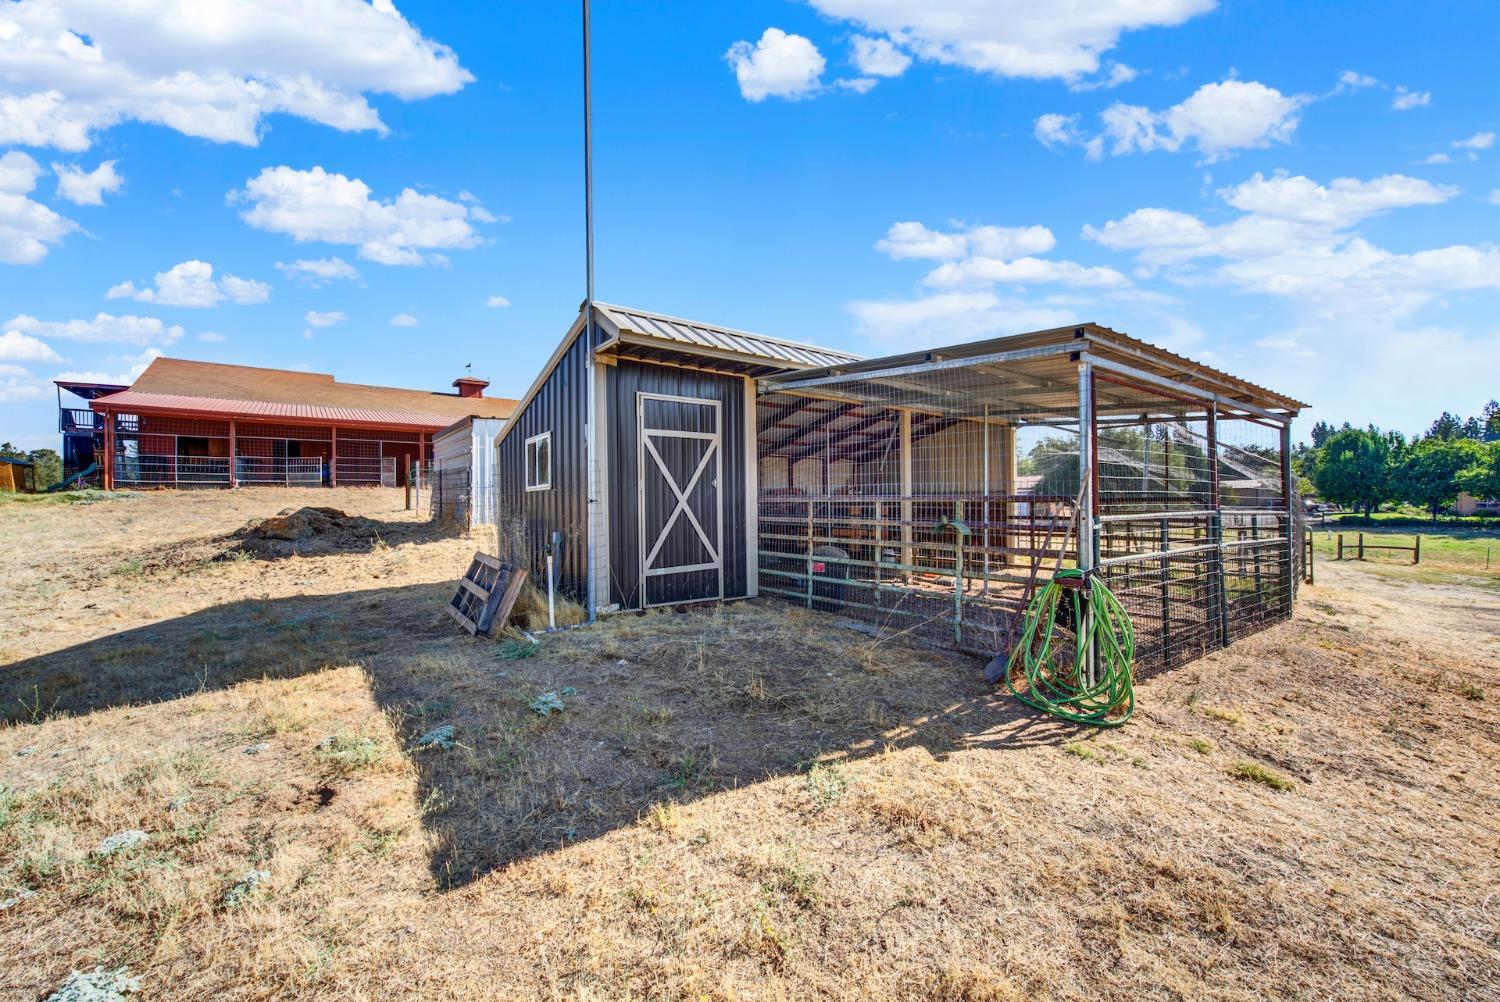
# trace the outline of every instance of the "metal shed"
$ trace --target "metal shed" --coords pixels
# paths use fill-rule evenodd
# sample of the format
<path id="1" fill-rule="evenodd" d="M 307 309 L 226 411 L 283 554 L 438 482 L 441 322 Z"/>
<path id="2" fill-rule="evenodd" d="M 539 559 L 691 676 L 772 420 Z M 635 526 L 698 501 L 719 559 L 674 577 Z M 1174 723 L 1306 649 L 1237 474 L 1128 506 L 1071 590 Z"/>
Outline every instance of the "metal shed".
<path id="1" fill-rule="evenodd" d="M 495 524 L 496 505 L 495 455 L 494 444 L 506 421 L 498 418 L 466 417 L 434 434 L 432 439 L 433 459 L 430 488 L 432 510 L 435 518 L 467 526 Z"/>
<path id="2" fill-rule="evenodd" d="M 878 359 L 869 359 L 649 312 L 596 303 L 598 337 L 594 380 L 586 379 L 582 314 L 497 441 L 501 547 L 539 568 L 552 533 L 558 533 L 559 586 L 592 611 L 766 595 L 866 619 L 882 630 L 910 632 L 985 655 L 1004 650 L 1031 590 L 1060 566 L 1091 569 L 1123 598 L 1137 626 L 1141 667 L 1181 663 L 1290 615 L 1300 554 L 1289 452 L 1289 423 L 1305 405 L 1286 396 L 1093 323 Z M 594 462 L 587 456 L 588 414 L 596 418 Z"/>
<path id="3" fill-rule="evenodd" d="M 594 611 L 611 607 L 630 609 L 757 595 L 755 409 L 756 377 L 857 360 L 857 356 L 647 311 L 595 303 L 596 365 L 592 383 L 586 378 L 586 312 L 581 312 L 496 441 L 500 546 L 540 573 L 554 532 L 558 534 L 556 569 L 560 591 Z M 588 414 L 597 419 L 595 462 L 587 460 Z"/>

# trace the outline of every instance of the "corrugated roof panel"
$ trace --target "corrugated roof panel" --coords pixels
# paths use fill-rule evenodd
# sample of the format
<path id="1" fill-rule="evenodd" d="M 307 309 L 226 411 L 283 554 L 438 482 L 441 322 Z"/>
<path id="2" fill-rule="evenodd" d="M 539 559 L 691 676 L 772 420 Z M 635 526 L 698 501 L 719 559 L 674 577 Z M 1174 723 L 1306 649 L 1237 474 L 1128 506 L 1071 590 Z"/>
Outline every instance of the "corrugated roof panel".
<path id="1" fill-rule="evenodd" d="M 794 367 L 837 365 L 860 360 L 861 356 L 839 351 L 639 310 L 596 302 L 596 308 L 606 313 L 610 321 L 621 330 L 672 343 L 731 352 L 756 358 L 773 360 Z"/>

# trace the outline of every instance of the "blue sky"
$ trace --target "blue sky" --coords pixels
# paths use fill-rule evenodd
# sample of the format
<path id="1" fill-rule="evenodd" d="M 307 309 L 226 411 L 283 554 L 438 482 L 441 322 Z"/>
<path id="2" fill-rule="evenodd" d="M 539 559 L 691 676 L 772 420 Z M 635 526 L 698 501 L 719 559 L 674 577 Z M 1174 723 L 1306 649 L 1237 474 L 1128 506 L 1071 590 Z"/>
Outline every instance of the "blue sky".
<path id="1" fill-rule="evenodd" d="M 1096 3 L 849 0 L 704 4 L 597 2 L 595 12 L 597 246 L 599 298 L 873 355 L 1092 319 L 1309 400 L 1313 417 L 1419 431 L 1443 408 L 1472 414 L 1500 391 L 1500 148 L 1500 86 L 1491 68 L 1500 22 L 1495 3 L 1251 3 L 1240 0 L 1101 0 Z M 366 4 L 358 0 L 194 4 L 0 0 L 0 440 L 56 447 L 52 379 L 65 372 L 127 379 L 155 354 L 331 372 L 341 380 L 442 389 L 470 363 L 498 394 L 521 395 L 572 317 L 583 294 L 578 13 L 572 4 Z"/>

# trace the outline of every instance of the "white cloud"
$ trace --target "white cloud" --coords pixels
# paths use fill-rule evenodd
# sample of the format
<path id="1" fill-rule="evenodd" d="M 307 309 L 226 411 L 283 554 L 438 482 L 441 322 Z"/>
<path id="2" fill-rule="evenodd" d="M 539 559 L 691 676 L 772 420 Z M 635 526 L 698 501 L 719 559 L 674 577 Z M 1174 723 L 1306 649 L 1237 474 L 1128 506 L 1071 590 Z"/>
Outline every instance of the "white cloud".
<path id="1" fill-rule="evenodd" d="M 1489 193 L 1488 200 L 1492 205 L 1500 206 L 1500 188 L 1496 188 Z"/>
<path id="2" fill-rule="evenodd" d="M 503 295 L 492 295 L 486 300 L 486 305 L 493 308 L 507 307 L 511 305 L 510 301 Z"/>
<path id="3" fill-rule="evenodd" d="M 34 188 L 43 168 L 32 158 L 21 151 L 9 151 L 0 157 L 0 262 L 11 264 L 33 264 L 45 258 L 51 246 L 59 243 L 66 234 L 77 228 L 75 223 L 42 204 L 26 197 Z M 3 37 L 4 22 L 0 22 L 0 37 Z"/>
<path id="4" fill-rule="evenodd" d="M 214 307 L 226 299 L 240 305 L 262 303 L 269 299 L 271 288 L 267 283 L 226 274 L 221 280 L 215 280 L 211 263 L 194 259 L 179 263 L 166 271 L 155 274 L 155 286 L 138 289 L 131 279 L 112 287 L 106 293 L 106 298 L 129 298 L 160 305 L 194 308 Z"/>
<path id="5" fill-rule="evenodd" d="M 960 228 L 952 232 L 934 231 L 919 222 L 907 221 L 893 224 L 883 238 L 874 247 L 894 259 L 911 259 L 954 260 L 972 253 L 992 257 L 1009 258 L 1027 254 L 1045 253 L 1056 245 L 1055 237 L 1046 227 L 1035 225 L 1023 227 L 976 226 Z"/>
<path id="6" fill-rule="evenodd" d="M 868 32 L 883 35 L 921 59 L 1009 77 L 1077 79 L 1098 72 L 1102 55 L 1115 46 L 1123 32 L 1158 26 L 1175 26 L 1214 7 L 1214 0 L 1109 0 L 1087 4 L 1040 4 L 1027 0 L 925 0 L 920 4 L 905 0 L 809 0 L 824 15 L 856 23 Z"/>
<path id="7" fill-rule="evenodd" d="M 1112 268 L 1083 266 L 1071 261 L 1046 260 L 1028 256 L 1009 261 L 988 257 L 975 257 L 956 262 L 946 262 L 925 276 L 924 283 L 936 287 L 980 286 L 999 283 L 1012 284 L 1057 284 L 1071 287 L 1094 288 L 1123 288 L 1131 284 L 1124 275 Z"/>
<path id="8" fill-rule="evenodd" d="M 387 130 L 365 95 L 378 92 L 410 101 L 455 92 L 473 79 L 450 48 L 426 38 L 400 15 L 389 0 L 261 0 L 255 4 L 223 0 L 200 0 L 188 6 L 176 0 L 138 0 L 124 5 L 85 0 L 22 0 L 8 5 L 0 35 L 0 61 L 7 69 L 0 87 L 0 142 L 80 151 L 89 147 L 96 132 L 125 121 L 149 122 L 213 141 L 257 145 L 268 114 L 287 113 L 344 131 Z"/>
<path id="9" fill-rule="evenodd" d="M 39 339 L 27 335 L 17 330 L 7 330 L 0 334 L 0 361 L 9 362 L 61 362 L 62 358 L 48 345 Z"/>
<path id="10" fill-rule="evenodd" d="M 1408 110 L 1419 107 L 1425 107 L 1431 104 L 1431 92 L 1420 92 L 1410 90 L 1403 86 L 1398 86 L 1392 100 L 1392 109 L 1397 110 Z"/>
<path id="11" fill-rule="evenodd" d="M 12 402 L 41 399 L 46 391 L 45 384 L 22 367 L 0 366 L 0 402 Z"/>
<path id="12" fill-rule="evenodd" d="M 403 312 L 395 315 L 390 319 L 389 324 L 395 327 L 413 327 L 419 324 L 418 318 L 411 314 Z"/>
<path id="13" fill-rule="evenodd" d="M 123 187 L 124 177 L 115 170 L 116 160 L 103 161 L 94 171 L 86 171 L 76 165 L 53 163 L 52 168 L 58 180 L 57 195 L 79 205 L 103 205 L 103 194 L 117 192 Z"/>
<path id="14" fill-rule="evenodd" d="M 348 317 L 341 311 L 329 311 L 325 312 L 315 311 L 308 311 L 305 315 L 305 320 L 308 325 L 315 328 L 326 328 L 344 322 Z"/>
<path id="15" fill-rule="evenodd" d="M 1450 164 L 1453 162 L 1452 158 L 1448 153 L 1438 152 L 1430 155 L 1419 162 L 1420 164 L 1429 165 Z"/>
<path id="16" fill-rule="evenodd" d="M 1375 246 L 1350 230 L 1362 222 L 1398 208 L 1436 205 L 1456 197 L 1458 189 L 1396 174 L 1365 181 L 1342 177 L 1324 186 L 1300 176 L 1256 174 L 1244 183 L 1218 192 L 1223 200 L 1244 214 L 1231 222 L 1211 226 L 1193 215 L 1160 208 L 1139 209 L 1102 227 L 1085 226 L 1084 236 L 1114 250 L 1133 251 L 1147 269 L 1204 259 L 1220 261 L 1209 277 L 1246 291 L 1290 298 L 1321 315 L 1360 315 L 1389 320 L 1407 314 L 1453 291 L 1500 288 L 1500 248 L 1458 245 L 1409 253 L 1393 253 Z"/>
<path id="17" fill-rule="evenodd" d="M 807 38 L 772 27 L 766 29 L 758 42 L 736 41 L 724 55 L 734 71 L 743 97 L 753 103 L 771 97 L 797 100 L 814 94 L 822 88 L 820 78 L 826 65 L 825 60 L 815 45 Z"/>
<path id="18" fill-rule="evenodd" d="M 359 280 L 360 274 L 356 268 L 341 258 L 335 256 L 327 258 L 295 260 L 289 263 L 277 262 L 274 266 L 289 279 L 303 285 L 316 288 L 338 280 Z"/>
<path id="19" fill-rule="evenodd" d="M 1037 139 L 1049 148 L 1062 145 L 1082 145 L 1085 140 L 1078 127 L 1078 116 L 1055 113 L 1047 113 L 1038 117 L 1034 124 L 1034 133 Z"/>
<path id="20" fill-rule="evenodd" d="M 1494 146 L 1497 134 L 1493 132 L 1480 131 L 1465 139 L 1451 142 L 1450 146 L 1457 149 L 1486 150 Z"/>
<path id="21" fill-rule="evenodd" d="M 213 331 L 204 331 L 196 335 L 196 339 L 200 341 L 214 343 L 228 341 L 227 336 Z"/>
<path id="22" fill-rule="evenodd" d="M 1288 95 L 1258 82 L 1232 79 L 1205 85 L 1181 103 L 1158 113 L 1141 106 L 1115 104 L 1100 114 L 1105 127 L 1098 138 L 1105 142 L 1086 147 L 1093 158 L 1102 154 L 1105 143 L 1114 155 L 1160 150 L 1176 151 L 1191 143 L 1202 153 L 1207 162 L 1217 161 L 1241 149 L 1266 147 L 1276 142 L 1288 142 L 1299 123 L 1297 112 L 1308 99 Z"/>
<path id="23" fill-rule="evenodd" d="M 902 75 L 912 63 L 912 57 L 893 44 L 889 39 L 857 35 L 851 39 L 852 62 L 861 74 L 873 77 L 893 78 Z"/>
<path id="24" fill-rule="evenodd" d="M 1139 75 L 1139 71 L 1125 64 L 1115 62 L 1110 64 L 1107 72 L 1101 76 L 1089 79 L 1071 81 L 1068 89 L 1078 92 L 1087 92 L 1104 89 L 1112 89 L 1135 80 Z"/>
<path id="25" fill-rule="evenodd" d="M 1073 312 L 1065 308 L 1006 301 L 990 292 L 945 292 L 910 300 L 861 300 L 850 303 L 847 307 L 855 318 L 857 331 L 883 348 L 914 348 L 959 343 L 1004 333 L 1015 333 L 1061 326 L 1076 321 Z"/>
<path id="26" fill-rule="evenodd" d="M 1221 193 L 1229 204 L 1245 212 L 1278 218 L 1322 224 L 1338 228 L 1348 227 L 1371 216 L 1402 207 L 1439 204 L 1459 194 L 1457 189 L 1402 175 L 1388 175 L 1365 181 L 1349 178 L 1337 178 L 1325 187 L 1303 176 L 1275 175 L 1269 178 L 1257 173 L 1248 180 Z"/>
<path id="27" fill-rule="evenodd" d="M 395 199 L 376 201 L 364 181 L 328 172 L 318 165 L 307 171 L 281 166 L 264 169 L 240 191 L 230 192 L 230 201 L 247 205 L 240 216 L 254 228 L 290 235 L 297 243 L 315 241 L 358 246 L 358 256 L 384 265 L 446 264 L 446 257 L 433 251 L 472 248 L 483 242 L 471 223 L 472 209 L 464 204 L 405 188 Z"/>
<path id="28" fill-rule="evenodd" d="M 59 321 L 43 321 L 25 314 L 19 315 L 4 323 L 0 328 L 53 338 L 90 343 L 118 343 L 145 347 L 173 344 L 183 336 L 183 328 L 178 325 L 164 325 L 160 319 L 130 315 L 118 316 L 100 312 L 94 318 Z"/>
<path id="29" fill-rule="evenodd" d="M 1380 82 L 1372 76 L 1347 69 L 1340 74 L 1339 83 L 1341 87 L 1352 89 L 1362 89 L 1377 86 Z"/>
<path id="30" fill-rule="evenodd" d="M 162 356 L 162 352 L 156 348 L 149 348 L 138 355 L 113 360 L 129 367 L 127 370 L 114 372 L 97 370 L 91 371 L 69 371 L 58 374 L 55 378 L 61 380 L 121 385 L 130 385 L 145 371 L 152 361 Z"/>

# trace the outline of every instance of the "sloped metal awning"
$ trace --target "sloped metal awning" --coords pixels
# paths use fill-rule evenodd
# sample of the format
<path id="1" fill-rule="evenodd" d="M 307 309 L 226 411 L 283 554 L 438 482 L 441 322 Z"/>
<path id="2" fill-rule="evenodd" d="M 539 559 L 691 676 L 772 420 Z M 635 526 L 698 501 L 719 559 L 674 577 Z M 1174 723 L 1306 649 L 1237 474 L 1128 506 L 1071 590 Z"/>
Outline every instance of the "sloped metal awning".
<path id="1" fill-rule="evenodd" d="M 1277 422 L 1291 418 L 1305 406 L 1300 401 L 1098 325 L 1087 324 L 891 357 L 832 364 L 815 370 L 768 375 L 760 380 L 761 393 L 781 391 L 871 407 L 908 409 L 954 418 L 985 418 L 1019 424 L 1075 420 L 1079 411 L 1079 362 L 1091 362 L 1095 374 L 1094 409 L 1100 419 L 1199 414 L 1213 404 L 1223 413 L 1240 413 Z"/>

